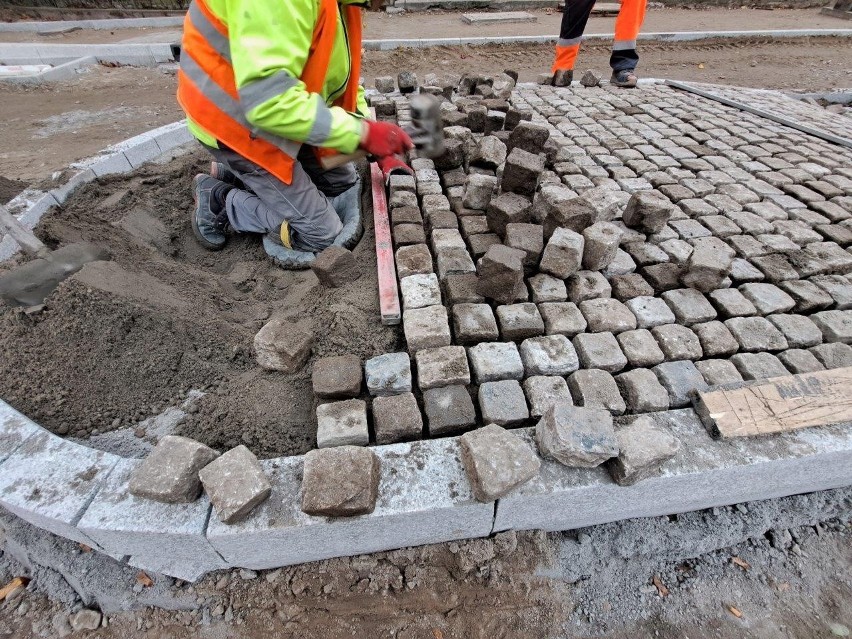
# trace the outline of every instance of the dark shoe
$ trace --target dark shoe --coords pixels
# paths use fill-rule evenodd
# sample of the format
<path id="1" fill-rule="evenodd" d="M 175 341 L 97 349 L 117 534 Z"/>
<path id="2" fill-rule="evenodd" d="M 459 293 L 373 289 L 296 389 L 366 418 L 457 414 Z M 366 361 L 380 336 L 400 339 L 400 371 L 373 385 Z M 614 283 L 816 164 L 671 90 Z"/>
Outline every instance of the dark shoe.
<path id="1" fill-rule="evenodd" d="M 236 174 L 230 170 L 223 164 L 214 160 L 211 163 L 210 175 L 215 178 L 223 182 L 242 189 L 243 185 L 242 181 L 238 178 Z"/>
<path id="2" fill-rule="evenodd" d="M 637 86 L 638 79 L 634 70 L 624 70 L 613 72 L 610 83 L 616 86 L 624 88 L 633 88 Z"/>
<path id="3" fill-rule="evenodd" d="M 204 174 L 197 174 L 193 181 L 195 205 L 191 220 L 193 231 L 195 236 L 201 245 L 210 250 L 219 250 L 223 248 L 227 239 L 225 234 L 229 225 L 227 215 L 225 211 L 225 196 L 232 187 L 214 177 Z"/>
<path id="4" fill-rule="evenodd" d="M 565 87 L 570 86 L 573 81 L 573 70 L 558 70 L 554 73 L 552 81 L 552 85 L 556 87 Z"/>

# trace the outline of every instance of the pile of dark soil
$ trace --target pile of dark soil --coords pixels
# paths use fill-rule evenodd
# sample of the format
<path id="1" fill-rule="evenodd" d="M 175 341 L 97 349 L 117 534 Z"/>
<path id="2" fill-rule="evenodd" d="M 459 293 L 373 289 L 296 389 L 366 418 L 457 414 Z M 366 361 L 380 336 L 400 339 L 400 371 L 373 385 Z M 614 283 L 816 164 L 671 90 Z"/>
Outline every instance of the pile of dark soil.
<path id="1" fill-rule="evenodd" d="M 46 215 L 35 231 L 51 249 L 82 240 L 107 247 L 113 261 L 92 263 L 59 286 L 39 313 L 29 314 L 6 308 L 0 315 L 0 397 L 57 434 L 84 437 L 130 425 L 179 403 L 192 388 L 207 391 L 178 431 L 220 449 L 244 443 L 261 457 L 301 453 L 315 446 L 315 405 L 310 383 L 311 362 L 294 376 L 262 371 L 254 364 L 252 336 L 270 317 L 283 315 L 313 331 L 317 338 L 312 358 L 334 354 L 354 353 L 364 358 L 396 349 L 402 344 L 399 330 L 380 325 L 371 216 L 365 201 L 366 235 L 354 252 L 365 275 L 341 289 L 323 289 L 312 272 L 285 272 L 268 259 L 256 235 L 235 235 L 221 252 L 207 252 L 193 240 L 188 214 L 193 204 L 189 184 L 208 159 L 200 153 L 178 159 L 165 166 L 151 165 L 133 174 L 100 180 L 78 191 L 63 208 Z"/>
<path id="2" fill-rule="evenodd" d="M 0 204 L 5 204 L 11 200 L 26 188 L 27 184 L 23 182 L 0 176 Z"/>

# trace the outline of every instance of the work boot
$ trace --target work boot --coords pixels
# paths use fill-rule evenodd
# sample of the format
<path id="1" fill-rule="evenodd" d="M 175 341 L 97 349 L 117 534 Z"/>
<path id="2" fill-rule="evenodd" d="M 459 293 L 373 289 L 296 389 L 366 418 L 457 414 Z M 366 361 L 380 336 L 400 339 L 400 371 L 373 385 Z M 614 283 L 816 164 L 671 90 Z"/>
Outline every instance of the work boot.
<path id="1" fill-rule="evenodd" d="M 225 164 L 213 160 L 211 163 L 210 175 L 215 178 L 221 181 L 241 189 L 245 190 L 242 182 L 236 174 L 227 168 Z"/>
<path id="2" fill-rule="evenodd" d="M 558 70 L 554 73 L 552 81 L 552 85 L 556 87 L 566 87 L 570 86 L 573 81 L 573 70 Z"/>
<path id="3" fill-rule="evenodd" d="M 614 71 L 609 82 L 616 86 L 624 88 L 633 88 L 637 86 L 638 79 L 634 70 L 623 70 L 619 71 Z"/>
<path id="4" fill-rule="evenodd" d="M 223 248 L 227 239 L 225 234 L 229 226 L 229 222 L 225 208 L 225 200 L 227 193 L 234 187 L 207 174 L 197 174 L 193 181 L 195 205 L 191 220 L 194 234 L 201 245 L 210 250 L 219 250 Z"/>

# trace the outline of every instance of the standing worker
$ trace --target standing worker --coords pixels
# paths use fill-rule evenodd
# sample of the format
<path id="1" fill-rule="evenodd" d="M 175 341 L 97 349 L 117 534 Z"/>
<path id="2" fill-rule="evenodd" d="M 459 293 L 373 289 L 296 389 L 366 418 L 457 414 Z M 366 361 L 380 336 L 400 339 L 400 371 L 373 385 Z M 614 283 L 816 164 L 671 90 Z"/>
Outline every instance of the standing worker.
<path id="1" fill-rule="evenodd" d="M 406 166 L 395 156 L 413 147 L 409 136 L 395 124 L 371 121 L 360 83 L 362 10 L 370 0 L 192 0 L 185 20 L 178 78 L 178 101 L 186 113 L 189 130 L 214 156 L 210 175 L 200 174 L 194 178 L 195 209 L 191 221 L 197 240 L 212 251 L 225 246 L 227 229 L 265 234 L 279 245 L 303 251 L 318 252 L 329 246 L 344 226 L 334 206 L 335 199 L 359 182 L 352 162 L 325 172 L 319 159 L 339 153 L 350 154 L 359 148 L 378 158 L 384 170 Z M 373 0 L 372 9 L 381 8 L 382 0 Z"/>
<path id="2" fill-rule="evenodd" d="M 610 82 L 615 86 L 633 88 L 638 83 L 635 71 L 639 59 L 636 49 L 636 41 L 645 17 L 647 0 L 621 0 L 621 7 L 615 23 L 615 35 L 610 62 L 613 71 Z M 554 86 L 569 86 L 573 79 L 573 71 L 586 25 L 596 0 L 565 0 L 559 39 L 556 46 L 555 60 L 552 69 Z"/>

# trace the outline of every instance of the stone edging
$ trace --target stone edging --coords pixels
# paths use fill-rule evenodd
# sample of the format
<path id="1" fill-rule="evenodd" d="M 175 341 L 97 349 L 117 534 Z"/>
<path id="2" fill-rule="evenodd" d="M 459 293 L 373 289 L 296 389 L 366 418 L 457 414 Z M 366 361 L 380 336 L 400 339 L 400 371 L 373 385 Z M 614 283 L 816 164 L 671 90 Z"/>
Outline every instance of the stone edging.
<path id="1" fill-rule="evenodd" d="M 145 18 L 129 18 L 47 21 L 21 21 L 5 23 L 0 23 L 0 33 L 27 32 L 47 32 L 54 31 L 58 33 L 68 29 L 105 30 L 140 28 L 161 28 L 178 27 L 183 24 L 184 16 L 165 16 Z"/>
<path id="2" fill-rule="evenodd" d="M 383 463 L 377 506 L 372 514 L 346 519 L 307 516 L 300 509 L 302 456 L 284 457 L 261 462 L 273 486 L 273 494 L 244 521 L 230 526 L 220 523 L 205 496 L 191 504 L 163 504 L 133 497 L 127 490 L 128 477 L 141 460 L 124 458 L 57 437 L 0 400 L 0 505 L 22 519 L 52 533 L 86 545 L 133 566 L 191 581 L 210 571 L 228 567 L 271 568 L 329 558 L 488 535 L 506 529 L 565 530 L 627 518 L 655 516 L 852 485 L 852 427 L 842 425 L 805 430 L 765 438 L 719 441 L 711 439 L 691 408 L 651 414 L 681 440 L 680 452 L 651 478 L 629 487 L 617 486 L 604 468 L 576 469 L 543 459 L 540 475 L 493 504 L 475 501 L 460 459 L 456 437 L 372 447 Z M 101 176 L 129 172 L 147 162 L 183 152 L 192 138 L 181 121 L 132 138 L 74 166 L 79 170 L 66 184 L 41 196 L 23 213 L 22 220 L 32 228 L 48 208 L 64 202 L 76 188 Z M 0 242 L 0 260 L 9 256 L 11 239 Z M 532 428 L 515 431 L 532 445 Z M 620 424 L 635 418 L 617 418 Z"/>

